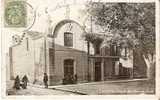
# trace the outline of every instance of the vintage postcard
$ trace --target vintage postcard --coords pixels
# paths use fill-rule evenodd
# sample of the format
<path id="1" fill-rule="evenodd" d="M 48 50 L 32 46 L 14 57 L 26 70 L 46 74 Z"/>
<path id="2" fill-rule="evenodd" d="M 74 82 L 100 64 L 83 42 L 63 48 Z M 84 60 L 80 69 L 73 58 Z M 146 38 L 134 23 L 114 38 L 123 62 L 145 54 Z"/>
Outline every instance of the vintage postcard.
<path id="1" fill-rule="evenodd" d="M 58 96 L 67 98 L 71 96 L 86 97 L 89 98 L 93 96 L 97 96 L 97 99 L 109 96 L 114 97 L 118 96 L 118 98 L 126 96 L 123 100 L 133 99 L 132 96 L 135 96 L 145 100 L 156 100 L 160 99 L 160 90 L 159 86 L 160 78 L 159 56 L 160 52 L 159 48 L 160 44 L 159 28 L 160 21 L 159 0 L 149 0 L 145 1 L 137 0 L 133 1 L 125 0 L 121 1 L 115 0 L 55 0 L 1 0 L 1 24 L 2 64 L 1 73 L 2 71 L 1 83 L 2 99 L 11 99 L 26 98 L 34 96 L 34 99 L 41 99 L 45 97 L 53 99 Z"/>

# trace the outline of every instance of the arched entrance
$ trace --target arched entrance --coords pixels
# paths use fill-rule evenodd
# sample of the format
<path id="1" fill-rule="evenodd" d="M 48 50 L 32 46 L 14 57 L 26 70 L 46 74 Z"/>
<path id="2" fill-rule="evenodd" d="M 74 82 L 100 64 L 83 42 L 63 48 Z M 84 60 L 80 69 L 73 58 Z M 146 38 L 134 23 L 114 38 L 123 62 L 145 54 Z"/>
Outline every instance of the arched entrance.
<path id="1" fill-rule="evenodd" d="M 74 82 L 74 60 L 72 59 L 68 59 L 64 60 L 64 75 L 63 84 L 73 84 Z"/>

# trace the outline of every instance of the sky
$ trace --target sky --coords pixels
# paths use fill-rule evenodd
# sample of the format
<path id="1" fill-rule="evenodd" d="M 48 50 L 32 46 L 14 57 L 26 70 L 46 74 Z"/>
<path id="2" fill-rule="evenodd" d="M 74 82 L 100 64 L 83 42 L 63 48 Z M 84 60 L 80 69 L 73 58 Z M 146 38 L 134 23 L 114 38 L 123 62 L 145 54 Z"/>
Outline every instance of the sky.
<path id="1" fill-rule="evenodd" d="M 43 33 L 46 32 L 47 26 L 46 24 L 48 16 L 46 13 L 46 10 L 48 13 L 51 17 L 52 22 L 60 21 L 59 20 L 64 18 L 65 14 L 64 15 L 66 7 L 63 5 L 68 4 L 75 7 L 73 8 L 76 9 L 80 6 L 74 6 L 75 5 L 83 5 L 85 0 L 54 0 L 54 3 L 53 0 L 38 0 L 38 3 L 37 0 L 27 0 L 27 3 L 31 5 L 33 7 L 33 11 L 29 6 L 27 6 L 29 10 L 29 17 L 26 18 L 30 18 L 28 26 L 29 28 L 33 22 L 34 18 L 35 18 L 35 22 L 33 26 L 29 29 L 31 30 L 41 32 Z M 25 29 L 28 29 L 26 28 L 15 28 L 5 27 L 4 24 L 4 17 L 2 17 L 2 38 L 3 36 L 2 40 L 3 44 L 2 42 L 3 51 L 6 53 L 8 52 L 8 48 L 11 46 L 12 42 L 12 36 L 15 34 L 22 34 Z M 73 17 L 76 16 L 77 16 L 76 11 L 73 11 L 73 9 L 71 6 L 72 13 L 71 11 Z M 34 11 L 36 11 L 36 18 L 34 16 Z M 1 12 L 3 16 L 4 12 L 3 12 Z M 4 6 L 3 3 L 2 6 Z M 4 9 L 2 10 L 4 11 Z"/>

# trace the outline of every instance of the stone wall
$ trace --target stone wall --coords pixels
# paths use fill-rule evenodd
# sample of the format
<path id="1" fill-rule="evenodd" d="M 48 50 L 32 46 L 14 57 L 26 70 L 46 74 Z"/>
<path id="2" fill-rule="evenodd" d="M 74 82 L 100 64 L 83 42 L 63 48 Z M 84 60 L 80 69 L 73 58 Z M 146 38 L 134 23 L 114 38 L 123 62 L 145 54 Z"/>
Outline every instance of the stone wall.
<path id="1" fill-rule="evenodd" d="M 43 84 L 43 75 L 45 71 L 45 59 L 44 55 L 45 51 L 44 46 L 44 39 L 43 37 L 38 39 L 33 40 L 33 39 L 26 37 L 21 43 L 11 47 L 12 57 L 13 76 L 16 77 L 16 75 L 19 75 L 21 79 L 24 76 L 22 75 L 27 75 L 31 83 Z M 26 39 L 28 38 L 28 40 Z M 28 41 L 28 43 L 26 42 Z M 47 61 L 46 62 L 47 64 Z"/>
<path id="2" fill-rule="evenodd" d="M 29 79 L 29 80 L 31 83 L 34 79 L 34 57 L 33 53 L 34 51 L 33 46 L 33 42 L 29 40 L 28 39 L 29 44 L 27 48 L 27 39 L 25 39 L 25 41 L 24 39 L 22 43 L 21 41 L 21 43 L 11 47 L 12 49 L 12 62 L 13 72 L 13 76 L 15 79 L 16 75 L 19 75 L 21 79 L 24 75 L 27 75 Z"/>
<path id="3" fill-rule="evenodd" d="M 44 42 L 44 38 L 41 38 L 34 40 L 34 61 L 35 67 L 34 65 L 35 69 L 35 77 L 36 81 L 34 81 L 38 84 L 43 84 L 43 77 L 46 70 L 46 74 L 47 72 L 47 68 L 44 68 L 48 66 L 46 65 L 45 67 L 45 61 L 46 61 L 46 64 L 47 62 L 47 60 L 45 60 L 45 53 L 46 51 L 47 53 L 47 49 L 45 50 Z"/>

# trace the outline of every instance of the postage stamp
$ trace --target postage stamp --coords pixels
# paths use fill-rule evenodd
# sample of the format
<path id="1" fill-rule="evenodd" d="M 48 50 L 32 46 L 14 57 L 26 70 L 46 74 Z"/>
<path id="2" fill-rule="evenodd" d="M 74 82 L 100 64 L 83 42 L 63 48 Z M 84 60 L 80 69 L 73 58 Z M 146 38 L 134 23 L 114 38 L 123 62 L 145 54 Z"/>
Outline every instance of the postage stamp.
<path id="1" fill-rule="evenodd" d="M 5 22 L 5 26 L 8 27 L 25 27 L 27 22 L 26 21 L 27 14 L 26 9 L 27 11 L 25 3 L 23 2 L 25 1 L 12 1 L 14 0 L 7 2 L 5 4 L 5 16 L 4 14 Z"/>

